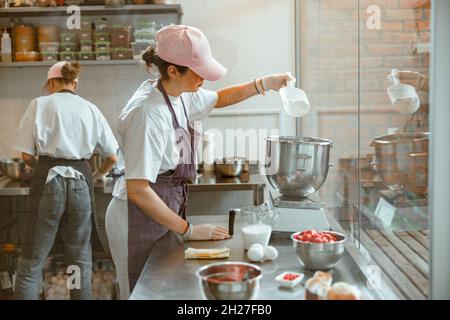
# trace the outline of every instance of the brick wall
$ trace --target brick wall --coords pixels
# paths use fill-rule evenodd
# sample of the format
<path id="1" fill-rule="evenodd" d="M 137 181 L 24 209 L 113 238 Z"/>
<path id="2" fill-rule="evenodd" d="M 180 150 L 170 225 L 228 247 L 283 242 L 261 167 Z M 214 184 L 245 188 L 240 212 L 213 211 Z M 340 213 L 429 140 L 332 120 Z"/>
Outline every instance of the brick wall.
<path id="1" fill-rule="evenodd" d="M 306 0 L 301 2 L 301 84 L 308 94 L 314 112 L 303 120 L 304 133 L 317 135 L 334 141 L 331 162 L 337 164 L 339 159 L 358 156 L 358 143 L 360 143 L 362 157 L 374 150 L 368 145 L 374 137 L 387 133 L 388 128 L 396 127 L 403 130 L 410 117 L 394 113 L 386 90 L 390 84 L 386 77 L 394 67 L 403 70 L 417 71 L 427 76 L 429 75 L 429 54 L 420 54 L 414 49 L 417 41 L 428 42 L 430 29 L 430 2 L 414 0 L 359 0 L 360 9 L 358 13 L 358 0 Z M 331 170 L 322 192 L 324 198 L 331 200 L 341 181 L 337 167 Z M 372 5 L 380 7 L 381 30 L 369 30 L 367 26 L 367 8 Z M 420 110 L 420 118 L 427 122 L 428 92 L 418 91 L 423 105 Z M 418 129 L 409 125 L 408 130 L 426 130 L 427 128 Z M 358 33 L 358 15 L 360 19 Z M 360 114 L 358 118 L 358 105 Z M 360 127 L 358 131 L 358 119 Z"/>

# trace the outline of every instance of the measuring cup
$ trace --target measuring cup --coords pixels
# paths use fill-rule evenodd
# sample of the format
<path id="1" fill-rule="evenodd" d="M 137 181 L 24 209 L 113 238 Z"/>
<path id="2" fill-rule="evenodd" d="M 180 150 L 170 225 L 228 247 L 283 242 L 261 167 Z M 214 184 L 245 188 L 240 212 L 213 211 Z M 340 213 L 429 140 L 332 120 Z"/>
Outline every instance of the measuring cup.
<path id="1" fill-rule="evenodd" d="M 306 94 L 303 90 L 299 89 L 294 86 L 294 81 L 289 81 L 287 87 L 281 88 L 279 91 L 284 109 L 287 114 L 292 117 L 302 117 L 309 113 L 310 108 L 310 104 Z"/>
<path id="2" fill-rule="evenodd" d="M 419 109 L 420 105 L 420 99 L 415 88 L 410 85 L 400 83 L 398 76 L 398 69 L 392 69 L 391 74 L 387 77 L 394 84 L 387 89 L 392 104 L 395 108 L 396 112 L 403 115 L 410 115 L 414 113 Z"/>

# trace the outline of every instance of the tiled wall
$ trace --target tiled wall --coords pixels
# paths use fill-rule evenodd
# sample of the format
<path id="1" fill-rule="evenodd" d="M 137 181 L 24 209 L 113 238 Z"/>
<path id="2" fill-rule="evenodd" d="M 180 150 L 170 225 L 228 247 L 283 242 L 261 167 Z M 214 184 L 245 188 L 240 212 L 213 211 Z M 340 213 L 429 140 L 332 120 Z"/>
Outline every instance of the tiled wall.
<path id="1" fill-rule="evenodd" d="M 294 72 L 294 0 L 279 0 L 275 1 L 263 0 L 180 0 L 184 14 L 182 18 L 183 23 L 198 27 L 204 31 L 210 41 L 214 56 L 228 68 L 228 74 L 220 81 L 213 83 L 206 83 L 205 88 L 217 89 L 230 85 L 250 81 L 259 76 L 273 73 Z M 147 77 L 144 66 L 84 66 L 80 80 L 79 94 L 96 104 L 102 111 L 112 127 L 115 128 L 118 114 L 136 88 Z M 18 156 L 11 148 L 15 129 L 28 105 L 32 99 L 42 94 L 41 89 L 44 83 L 47 67 L 37 68 L 0 68 L 0 141 L 9 156 Z M 294 133 L 294 121 L 281 112 L 281 105 L 279 97 L 276 93 L 271 93 L 266 96 L 255 97 L 211 116 L 205 124 L 205 128 L 216 128 L 220 130 L 227 128 L 241 128 L 246 130 L 255 126 L 270 129 L 280 129 L 284 133 Z M 226 206 L 235 206 L 235 197 L 228 198 Z M 216 203 L 206 202 L 211 206 L 219 205 L 223 198 Z"/>

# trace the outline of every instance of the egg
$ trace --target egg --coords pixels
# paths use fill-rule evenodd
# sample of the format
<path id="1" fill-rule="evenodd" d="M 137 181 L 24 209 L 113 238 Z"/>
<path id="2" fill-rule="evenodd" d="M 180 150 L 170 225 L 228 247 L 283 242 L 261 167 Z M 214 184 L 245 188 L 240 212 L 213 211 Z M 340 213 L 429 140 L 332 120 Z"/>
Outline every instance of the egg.
<path id="1" fill-rule="evenodd" d="M 253 246 L 251 247 L 250 247 L 247 253 L 247 255 L 250 261 L 257 262 L 261 261 L 264 257 L 264 249 L 261 247 L 257 246 Z"/>
<path id="2" fill-rule="evenodd" d="M 268 247 L 264 248 L 264 258 L 268 260 L 273 260 L 277 259 L 278 255 L 278 250 L 274 247 L 270 246 L 266 246 Z"/>
<path id="3" fill-rule="evenodd" d="M 263 245 L 262 245 L 258 243 L 256 243 L 252 244 L 249 248 L 249 250 L 252 248 L 258 248 L 258 251 L 259 249 L 264 250 L 264 249 Z"/>

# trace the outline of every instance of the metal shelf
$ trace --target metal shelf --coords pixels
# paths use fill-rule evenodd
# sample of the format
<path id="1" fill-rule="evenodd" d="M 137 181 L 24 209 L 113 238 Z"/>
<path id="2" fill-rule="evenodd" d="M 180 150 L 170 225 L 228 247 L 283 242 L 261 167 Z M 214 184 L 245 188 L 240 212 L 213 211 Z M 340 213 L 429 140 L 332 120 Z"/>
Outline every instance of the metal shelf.
<path id="1" fill-rule="evenodd" d="M 143 63 L 139 60 L 104 60 L 106 61 L 99 60 L 88 60 L 86 61 L 79 61 L 81 65 L 137 65 Z M 51 66 L 57 62 L 43 61 L 38 61 L 36 62 L 20 62 L 4 63 L 0 63 L 0 67 L 4 68 L 19 67 L 46 67 Z"/>
<path id="2" fill-rule="evenodd" d="M 147 5 L 126 5 L 122 7 L 89 6 L 80 6 L 82 13 L 88 15 L 95 15 L 104 14 L 113 15 L 136 14 L 165 14 L 169 13 L 183 15 L 181 5 L 177 4 L 169 5 L 162 5 L 151 4 Z M 44 16 L 67 15 L 67 6 L 59 6 L 57 7 L 20 7 L 4 8 L 0 9 L 0 17 L 29 16 Z"/>

